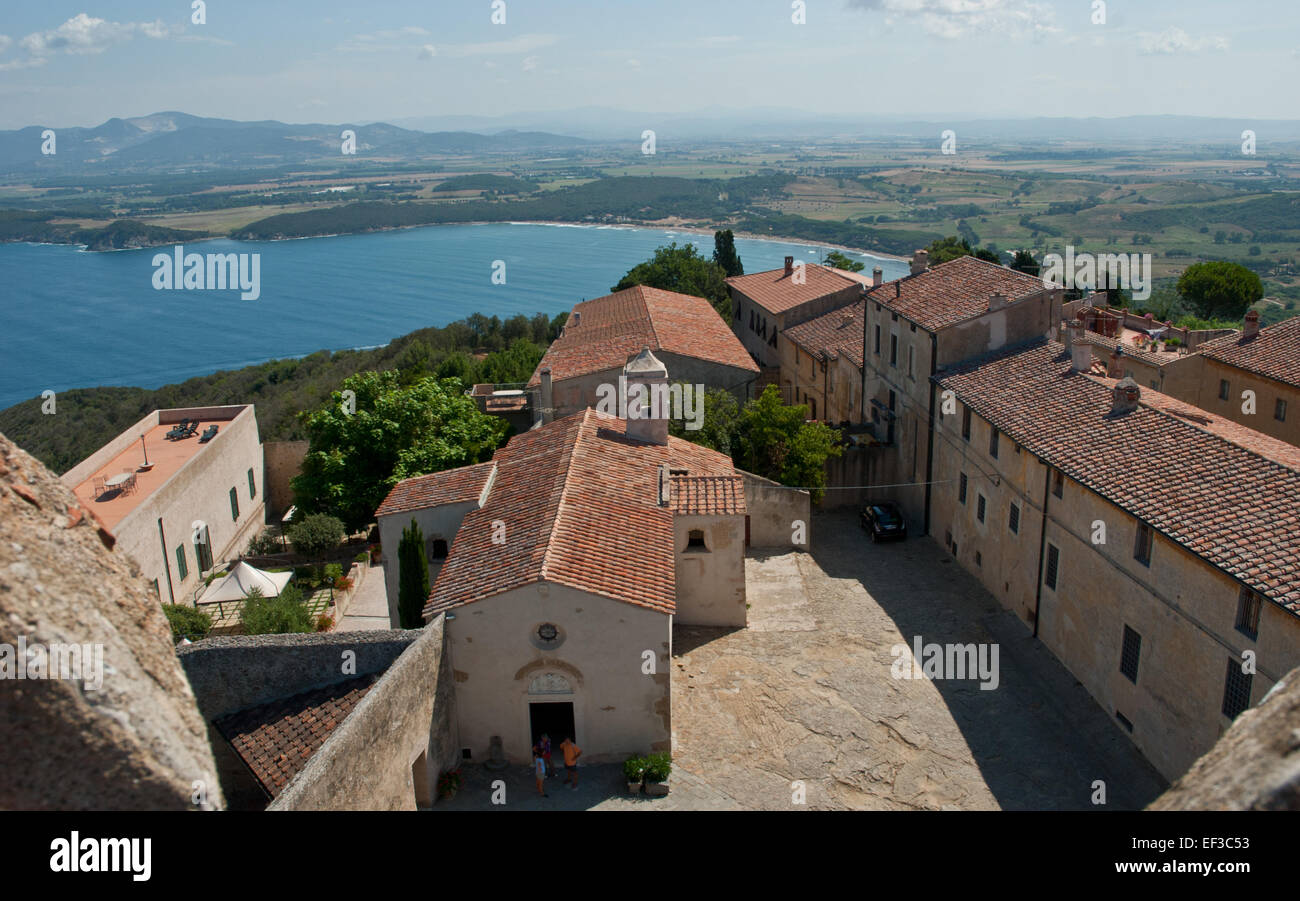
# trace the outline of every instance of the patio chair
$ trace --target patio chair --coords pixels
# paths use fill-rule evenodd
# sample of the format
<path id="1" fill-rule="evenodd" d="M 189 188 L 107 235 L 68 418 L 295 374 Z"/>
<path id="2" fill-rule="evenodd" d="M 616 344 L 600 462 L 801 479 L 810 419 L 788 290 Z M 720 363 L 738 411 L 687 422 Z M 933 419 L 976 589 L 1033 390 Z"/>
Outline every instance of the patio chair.
<path id="1" fill-rule="evenodd" d="M 101 476 L 97 476 L 93 478 L 92 486 L 93 496 L 95 498 L 101 497 L 105 490 L 105 478 Z"/>
<path id="2" fill-rule="evenodd" d="M 185 437 L 192 437 L 197 433 L 200 423 L 199 419 L 190 420 L 185 433 Z"/>
<path id="3" fill-rule="evenodd" d="M 200 443 L 206 443 L 213 439 L 217 434 L 219 429 L 219 425 L 213 424 L 208 427 L 200 438 Z"/>
<path id="4" fill-rule="evenodd" d="M 135 487 L 135 471 L 132 469 L 123 469 L 122 474 L 130 476 L 121 486 L 121 495 L 127 495 L 134 493 Z"/>

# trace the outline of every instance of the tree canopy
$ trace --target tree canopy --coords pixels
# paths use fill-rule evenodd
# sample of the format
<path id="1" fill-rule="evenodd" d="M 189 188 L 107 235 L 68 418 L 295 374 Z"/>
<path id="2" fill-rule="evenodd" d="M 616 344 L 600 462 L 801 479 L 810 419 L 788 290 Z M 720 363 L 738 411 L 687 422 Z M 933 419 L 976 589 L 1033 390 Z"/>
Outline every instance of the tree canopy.
<path id="1" fill-rule="evenodd" d="M 1190 265 L 1178 280 L 1177 289 L 1189 308 L 1198 315 L 1207 319 L 1240 320 L 1251 306 L 1263 297 L 1263 285 L 1258 275 L 1241 265 L 1224 261 L 1209 261 Z"/>
<path id="2" fill-rule="evenodd" d="M 464 392 L 464 384 L 455 379 L 424 378 L 404 386 L 397 371 L 360 372 L 346 379 L 326 407 L 302 415 L 310 446 L 299 475 L 291 481 L 297 507 L 305 513 L 329 513 L 341 519 L 350 531 L 357 531 L 373 520 L 375 510 L 398 480 L 483 461 L 501 444 L 508 427 L 503 420 L 483 414 Z M 351 409 L 342 391 L 355 392 L 355 411 Z"/>
<path id="3" fill-rule="evenodd" d="M 864 270 L 865 264 L 859 261 L 853 260 L 841 252 L 837 251 L 830 251 L 822 262 L 824 265 L 845 271 L 860 272 Z"/>
<path id="4" fill-rule="evenodd" d="M 970 256 L 996 263 L 1001 263 L 996 252 L 983 248 L 973 248 L 967 239 L 953 235 L 940 239 L 931 243 L 927 249 L 929 256 L 928 262 L 932 267 L 964 256 Z"/>
<path id="5" fill-rule="evenodd" d="M 706 298 L 729 325 L 732 319 L 731 301 L 725 284 L 726 272 L 721 265 L 699 254 L 694 245 L 679 245 L 675 242 L 657 248 L 652 258 L 633 267 L 611 290 L 620 291 L 633 286 L 640 285 Z"/>
<path id="6" fill-rule="evenodd" d="M 722 267 L 727 277 L 743 275 L 744 271 L 743 265 L 735 247 L 734 234 L 730 229 L 715 231 L 714 240 L 715 244 L 713 256 L 713 261 Z"/>

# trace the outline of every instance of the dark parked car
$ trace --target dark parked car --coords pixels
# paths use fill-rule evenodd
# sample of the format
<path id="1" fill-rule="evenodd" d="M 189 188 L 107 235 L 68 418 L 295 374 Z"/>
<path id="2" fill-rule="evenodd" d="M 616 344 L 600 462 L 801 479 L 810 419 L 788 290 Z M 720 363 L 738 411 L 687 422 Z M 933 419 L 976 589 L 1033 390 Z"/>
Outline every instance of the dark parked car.
<path id="1" fill-rule="evenodd" d="M 905 539 L 907 532 L 906 522 L 898 505 L 892 502 L 881 502 L 865 506 L 861 512 L 861 526 L 870 533 L 873 542 L 889 539 Z"/>

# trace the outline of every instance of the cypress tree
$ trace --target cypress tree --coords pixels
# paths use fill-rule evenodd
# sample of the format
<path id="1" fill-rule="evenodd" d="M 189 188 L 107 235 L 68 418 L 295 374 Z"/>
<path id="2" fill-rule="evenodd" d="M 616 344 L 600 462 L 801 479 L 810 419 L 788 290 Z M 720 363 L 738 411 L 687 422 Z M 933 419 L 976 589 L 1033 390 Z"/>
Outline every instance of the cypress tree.
<path id="1" fill-rule="evenodd" d="M 421 613 L 429 593 L 428 567 L 422 531 L 413 518 L 410 526 L 404 529 L 398 548 L 399 586 L 399 619 L 402 629 L 422 628 L 423 622 Z"/>

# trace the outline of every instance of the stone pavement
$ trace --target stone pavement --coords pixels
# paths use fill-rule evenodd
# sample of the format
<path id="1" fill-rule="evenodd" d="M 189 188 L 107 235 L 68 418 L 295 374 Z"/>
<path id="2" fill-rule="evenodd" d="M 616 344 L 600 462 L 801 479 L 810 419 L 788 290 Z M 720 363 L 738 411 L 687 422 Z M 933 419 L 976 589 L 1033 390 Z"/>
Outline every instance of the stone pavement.
<path id="1" fill-rule="evenodd" d="M 390 628 L 385 586 L 385 571 L 386 561 L 369 567 L 344 616 L 335 627 L 335 631 L 387 630 Z"/>
<path id="2" fill-rule="evenodd" d="M 463 784 L 455 798 L 437 802 L 434 811 L 476 810 L 550 811 L 555 810 L 621 810 L 742 809 L 739 803 L 709 788 L 705 781 L 691 774 L 674 772 L 669 794 L 661 798 L 628 795 L 620 764 L 605 764 L 579 767 L 579 788 L 574 790 L 562 784 L 563 774 L 545 780 L 546 798 L 538 796 L 531 768 L 514 764 L 499 772 L 493 772 L 478 764 L 469 764 L 462 767 Z M 492 804 L 497 780 L 505 784 L 504 804 Z"/>
<path id="3" fill-rule="evenodd" d="M 752 554 L 746 564 L 750 616 L 747 630 L 675 628 L 673 684 L 674 768 L 745 808 L 791 809 L 793 781 L 803 781 L 809 808 L 873 809 L 1092 809 L 1093 780 L 1106 782 L 1107 809 L 1141 808 L 1163 790 L 1165 783 L 1088 694 L 1027 629 L 928 537 L 875 546 L 865 539 L 852 510 L 814 514 L 811 553 Z M 998 643 L 1000 685 L 994 690 L 980 690 L 978 682 L 893 679 L 891 647 L 920 636 L 928 643 Z"/>

